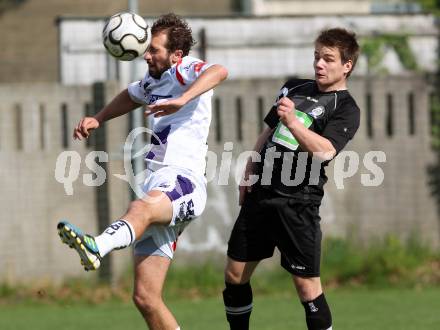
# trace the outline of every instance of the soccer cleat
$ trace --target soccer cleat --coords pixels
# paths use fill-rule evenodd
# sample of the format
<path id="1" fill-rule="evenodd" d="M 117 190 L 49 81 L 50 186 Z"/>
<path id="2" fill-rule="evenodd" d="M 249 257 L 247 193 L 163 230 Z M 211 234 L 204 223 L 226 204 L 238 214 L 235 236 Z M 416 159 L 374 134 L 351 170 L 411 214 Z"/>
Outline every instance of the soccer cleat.
<path id="1" fill-rule="evenodd" d="M 82 231 L 70 223 L 66 221 L 62 221 L 57 224 L 58 233 L 62 242 L 66 244 L 71 248 L 75 249 L 79 255 L 81 260 L 81 263 L 86 271 L 99 269 L 102 258 L 99 253 L 98 248 L 94 239 L 92 236 L 82 233 Z"/>

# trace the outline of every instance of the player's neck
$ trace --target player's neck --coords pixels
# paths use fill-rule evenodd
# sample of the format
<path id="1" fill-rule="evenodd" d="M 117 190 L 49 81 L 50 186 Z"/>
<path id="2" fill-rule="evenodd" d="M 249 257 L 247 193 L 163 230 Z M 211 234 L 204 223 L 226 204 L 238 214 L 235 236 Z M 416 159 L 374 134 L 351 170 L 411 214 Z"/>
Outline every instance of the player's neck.
<path id="1" fill-rule="evenodd" d="M 327 85 L 323 85 L 318 83 L 318 88 L 320 92 L 332 92 L 336 91 L 347 90 L 347 87 L 346 80 L 344 80 L 333 84 Z"/>

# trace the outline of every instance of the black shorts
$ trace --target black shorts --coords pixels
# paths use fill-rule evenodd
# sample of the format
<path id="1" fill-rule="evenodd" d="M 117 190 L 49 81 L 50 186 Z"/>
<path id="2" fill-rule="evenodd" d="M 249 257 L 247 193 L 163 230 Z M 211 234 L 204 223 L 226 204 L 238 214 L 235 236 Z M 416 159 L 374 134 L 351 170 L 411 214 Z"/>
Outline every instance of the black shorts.
<path id="1" fill-rule="evenodd" d="M 253 192 L 247 195 L 231 234 L 228 244 L 228 255 L 231 259 L 244 262 L 249 261 L 257 261 L 274 256 L 274 247 L 278 248 L 281 254 L 281 266 L 294 275 L 305 277 L 316 277 L 320 276 L 321 232 L 320 226 L 319 203 L 300 201 L 279 195 L 266 189 L 255 186 Z"/>

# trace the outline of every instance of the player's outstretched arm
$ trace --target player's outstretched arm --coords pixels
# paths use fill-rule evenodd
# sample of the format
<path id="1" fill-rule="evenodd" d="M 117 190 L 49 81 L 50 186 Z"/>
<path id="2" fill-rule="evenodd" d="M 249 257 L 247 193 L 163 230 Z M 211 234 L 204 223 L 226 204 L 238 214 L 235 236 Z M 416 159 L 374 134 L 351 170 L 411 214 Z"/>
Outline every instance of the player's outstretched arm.
<path id="1" fill-rule="evenodd" d="M 218 64 L 214 64 L 203 72 L 191 85 L 180 97 L 170 100 L 156 103 L 148 106 L 145 114 L 148 115 L 154 114 L 155 117 L 159 117 L 171 114 L 178 111 L 182 107 L 193 99 L 214 88 L 224 80 L 227 78 L 228 72 L 226 68 Z"/>
<path id="2" fill-rule="evenodd" d="M 181 96 L 187 103 L 196 97 L 214 88 L 228 77 L 228 73 L 227 69 L 221 65 L 215 64 L 210 67 L 203 72 L 191 85 Z"/>
<path id="3" fill-rule="evenodd" d="M 137 108 L 141 105 L 133 101 L 130 97 L 127 88 L 120 93 L 107 105 L 97 114 L 93 117 L 85 117 L 81 119 L 75 128 L 73 134 L 73 138 L 81 140 L 83 138 L 88 138 L 91 131 L 99 127 L 101 123 L 111 119 L 125 114 Z"/>

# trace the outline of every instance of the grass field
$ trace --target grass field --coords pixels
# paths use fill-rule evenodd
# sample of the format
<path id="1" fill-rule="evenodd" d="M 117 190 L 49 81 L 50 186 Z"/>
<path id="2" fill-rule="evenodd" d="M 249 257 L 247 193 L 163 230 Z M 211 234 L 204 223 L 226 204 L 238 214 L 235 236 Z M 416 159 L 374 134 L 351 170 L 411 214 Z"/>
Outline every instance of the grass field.
<path id="1" fill-rule="evenodd" d="M 408 289 L 384 289 L 380 290 L 356 289 L 340 289 L 327 292 L 327 298 L 332 307 L 334 323 L 334 329 L 367 330 L 395 329 L 406 330 L 440 329 L 440 287 L 435 287 L 420 290 Z M 108 302 L 103 304 L 90 305 L 78 303 L 61 305 L 60 303 L 48 304 L 29 303 L 0 305 L 0 330 L 16 330 L 89 329 L 94 330 L 147 329 L 143 321 L 131 303 Z M 303 316 L 303 308 L 292 294 L 258 297 L 254 298 L 254 310 L 251 323 L 252 330 L 299 329 L 306 329 Z M 222 302 L 220 297 L 197 300 L 172 300 L 169 304 L 180 322 L 182 329 L 195 330 L 214 330 L 227 329 Z"/>

